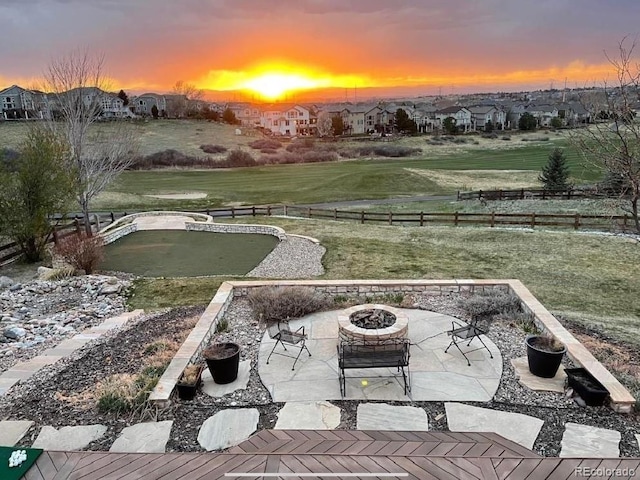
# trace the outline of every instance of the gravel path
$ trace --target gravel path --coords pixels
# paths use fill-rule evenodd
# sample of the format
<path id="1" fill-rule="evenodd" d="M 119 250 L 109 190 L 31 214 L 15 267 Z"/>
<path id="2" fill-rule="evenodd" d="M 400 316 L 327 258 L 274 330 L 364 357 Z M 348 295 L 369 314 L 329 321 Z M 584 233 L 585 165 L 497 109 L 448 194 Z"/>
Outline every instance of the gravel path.
<path id="1" fill-rule="evenodd" d="M 294 278 L 299 279 L 312 277 L 321 275 L 325 272 L 322 263 L 322 257 L 326 251 L 325 247 L 305 238 L 294 236 L 287 236 L 285 240 L 281 241 L 272 251 L 260 264 L 247 274 L 248 277 L 273 278 Z"/>

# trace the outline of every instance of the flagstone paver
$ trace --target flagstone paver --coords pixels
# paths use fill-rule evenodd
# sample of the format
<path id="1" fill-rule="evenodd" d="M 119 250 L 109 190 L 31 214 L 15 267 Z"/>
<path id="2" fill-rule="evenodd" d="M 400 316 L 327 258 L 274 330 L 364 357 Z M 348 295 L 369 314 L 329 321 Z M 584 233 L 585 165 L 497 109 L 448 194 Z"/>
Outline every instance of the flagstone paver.
<path id="1" fill-rule="evenodd" d="M 160 422 L 147 422 L 134 425 L 124 428 L 109 450 L 110 452 L 133 453 L 164 453 L 167 443 L 169 439 L 173 421 L 162 421 Z"/>
<path id="2" fill-rule="evenodd" d="M 493 410 L 456 403 L 446 402 L 445 407 L 449 429 L 453 432 L 491 432 L 496 433 L 525 447 L 531 449 L 543 425 L 543 420 L 523 414 Z"/>
<path id="3" fill-rule="evenodd" d="M 341 418 L 341 413 L 340 408 L 326 401 L 320 401 L 318 402 L 287 402 L 278 414 L 278 419 L 274 428 L 284 430 L 284 429 L 307 430 L 330 430 L 334 429 L 340 424 Z"/>
<path id="4" fill-rule="evenodd" d="M 98 424 L 83 426 L 68 426 L 57 429 L 51 426 L 43 426 L 38 436 L 34 442 L 31 448 L 41 448 L 46 450 L 67 451 L 81 450 L 85 448 L 92 442 L 102 437 L 107 432 L 107 426 Z"/>
<path id="5" fill-rule="evenodd" d="M 426 412 L 421 408 L 409 406 L 397 406 L 381 403 L 363 403 L 358 406 L 357 411 L 357 430 L 385 430 L 408 431 L 428 431 L 428 418 Z"/>
<path id="6" fill-rule="evenodd" d="M 530 389 L 536 391 L 548 391 L 560 393 L 564 393 L 565 389 L 565 384 L 567 376 L 562 365 L 560 366 L 558 371 L 553 378 L 544 378 L 533 375 L 529 370 L 528 361 L 527 356 L 510 360 L 515 372 L 515 373 L 521 384 Z"/>
<path id="7" fill-rule="evenodd" d="M 0 446 L 12 447 L 20 441 L 20 440 L 34 423 L 33 421 L 14 421 L 6 420 L 4 421 L 0 421 Z"/>
<path id="8" fill-rule="evenodd" d="M 561 445 L 560 457 L 600 458 L 620 457 L 619 444 L 622 435 L 618 431 L 584 425 L 573 423 L 567 423 L 565 426 L 565 431 L 562 438 Z"/>
<path id="9" fill-rule="evenodd" d="M 640 434 L 636 434 L 635 436 L 638 444 L 639 450 L 640 448 Z"/>
<path id="10" fill-rule="evenodd" d="M 224 449 L 235 445 L 247 439 L 250 435 L 256 431 L 259 419 L 259 411 L 254 408 L 240 408 L 238 409 L 229 409 L 223 410 L 208 418 L 202 425 L 198 434 L 198 441 L 200 445 L 208 451 Z"/>
<path id="11" fill-rule="evenodd" d="M 239 363 L 237 379 L 233 382 L 226 384 L 216 384 L 213 380 L 212 376 L 207 367 L 202 374 L 202 391 L 212 397 L 221 397 L 237 390 L 246 389 L 249 381 L 251 368 L 251 361 L 244 361 Z"/>

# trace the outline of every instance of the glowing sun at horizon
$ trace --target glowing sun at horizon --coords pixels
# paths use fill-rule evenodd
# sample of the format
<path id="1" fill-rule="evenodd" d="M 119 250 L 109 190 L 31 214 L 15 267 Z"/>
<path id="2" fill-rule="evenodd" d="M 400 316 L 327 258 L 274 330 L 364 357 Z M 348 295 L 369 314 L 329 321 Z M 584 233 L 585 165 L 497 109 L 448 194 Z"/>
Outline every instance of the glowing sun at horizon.
<path id="1" fill-rule="evenodd" d="M 328 86 L 330 84 L 325 80 L 320 80 L 311 78 L 302 74 L 288 73 L 266 72 L 247 80 L 241 84 L 241 88 L 256 93 L 265 98 L 271 100 L 276 100 L 293 91 L 314 89 Z"/>

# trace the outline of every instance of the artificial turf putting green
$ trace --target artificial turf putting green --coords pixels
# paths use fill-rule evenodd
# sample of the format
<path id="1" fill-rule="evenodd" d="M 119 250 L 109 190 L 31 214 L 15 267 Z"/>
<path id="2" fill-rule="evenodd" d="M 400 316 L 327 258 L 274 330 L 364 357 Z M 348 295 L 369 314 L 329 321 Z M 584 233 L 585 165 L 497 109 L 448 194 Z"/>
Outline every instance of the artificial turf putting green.
<path id="1" fill-rule="evenodd" d="M 104 270 L 128 272 L 138 275 L 153 277 L 187 277 L 213 275 L 245 275 L 261 262 L 278 244 L 278 239 L 272 235 L 199 232 L 176 230 L 153 230 L 135 232 L 105 246 L 105 259 L 100 268 Z"/>

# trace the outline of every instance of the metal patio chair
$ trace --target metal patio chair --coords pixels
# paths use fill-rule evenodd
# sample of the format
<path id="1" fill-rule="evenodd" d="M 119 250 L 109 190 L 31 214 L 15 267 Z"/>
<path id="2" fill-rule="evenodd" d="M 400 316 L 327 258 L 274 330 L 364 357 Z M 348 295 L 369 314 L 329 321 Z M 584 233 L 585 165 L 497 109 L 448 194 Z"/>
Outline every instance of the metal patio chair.
<path id="1" fill-rule="evenodd" d="M 446 332 L 451 337 L 451 341 L 449 345 L 445 350 L 446 354 L 451 347 L 451 346 L 455 346 L 464 357 L 470 367 L 471 363 L 466 355 L 470 353 L 484 348 L 489 352 L 491 360 L 493 358 L 492 353 L 486 345 L 480 335 L 485 335 L 488 333 L 490 324 L 488 321 L 483 322 L 481 318 L 477 317 L 465 324 L 453 321 L 452 324 L 452 329 Z M 466 344 L 468 348 L 476 337 L 483 346 L 464 351 L 460 348 L 460 344 Z"/>
<path id="2" fill-rule="evenodd" d="M 269 364 L 270 357 L 274 354 L 295 358 L 292 368 L 293 371 L 297 362 L 303 350 L 306 350 L 309 356 L 312 356 L 306 345 L 307 335 L 306 336 L 304 325 L 293 332 L 290 328 L 288 320 L 281 320 L 281 321 L 268 325 L 267 330 L 270 338 L 276 341 L 272 350 L 267 359 L 266 364 Z M 285 353 L 275 352 L 278 343 L 282 345 L 284 351 L 289 352 L 285 345 L 289 345 L 299 349 L 297 355 Z"/>

